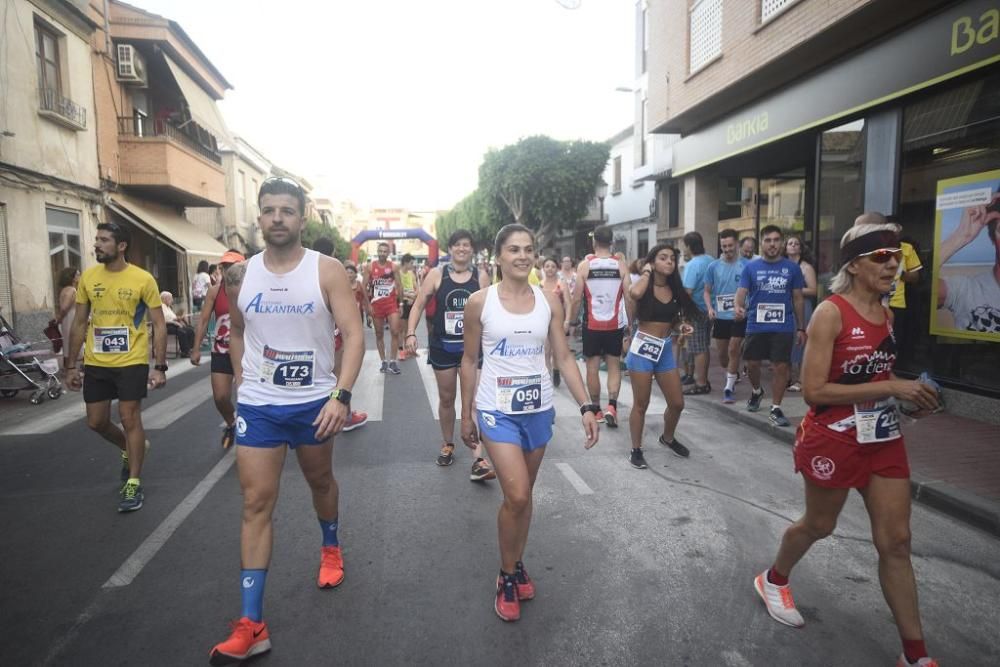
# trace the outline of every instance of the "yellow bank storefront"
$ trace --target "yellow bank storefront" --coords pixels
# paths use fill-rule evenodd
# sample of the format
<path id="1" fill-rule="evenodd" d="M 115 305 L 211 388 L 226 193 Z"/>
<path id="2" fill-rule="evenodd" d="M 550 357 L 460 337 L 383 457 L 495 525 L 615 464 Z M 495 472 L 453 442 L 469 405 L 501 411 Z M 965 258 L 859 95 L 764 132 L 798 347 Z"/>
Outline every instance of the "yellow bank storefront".
<path id="1" fill-rule="evenodd" d="M 924 265 L 918 282 L 907 285 L 905 314 L 900 324 L 901 375 L 911 375 L 926 370 L 952 389 L 1000 399 L 1000 161 L 1000 1 L 970 0 L 951 4 L 938 13 L 887 36 L 684 137 L 673 148 L 673 175 L 688 183 L 709 182 L 718 199 L 718 228 L 734 227 L 744 236 L 756 236 L 763 225 L 775 224 L 800 237 L 809 246 L 820 280 L 820 299 L 839 262 L 839 239 L 862 211 L 876 211 L 897 216 Z"/>

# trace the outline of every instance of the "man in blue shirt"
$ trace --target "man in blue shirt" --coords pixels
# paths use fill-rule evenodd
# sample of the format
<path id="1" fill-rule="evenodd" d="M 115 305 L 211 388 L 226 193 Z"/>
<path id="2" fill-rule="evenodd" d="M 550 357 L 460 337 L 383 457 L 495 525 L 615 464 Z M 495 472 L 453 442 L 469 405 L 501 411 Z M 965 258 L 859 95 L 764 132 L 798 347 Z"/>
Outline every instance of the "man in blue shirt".
<path id="1" fill-rule="evenodd" d="M 799 343 L 804 344 L 805 332 L 803 328 L 796 329 L 796 322 L 803 322 L 804 303 L 802 293 L 804 278 L 799 266 L 781 255 L 783 244 L 783 232 L 778 226 L 768 225 L 761 230 L 761 258 L 750 262 L 744 268 L 736 295 L 735 318 L 746 320 L 746 338 L 742 354 L 747 363 L 752 392 L 747 404 L 748 411 L 757 412 L 764 393 L 760 385 L 761 360 L 769 359 L 773 367 L 772 389 L 773 399 L 769 420 L 775 426 L 788 426 L 789 422 L 783 415 L 780 404 L 787 385 L 792 348 L 797 338 Z"/>
<path id="2" fill-rule="evenodd" d="M 705 253 L 703 238 L 700 233 L 693 231 L 684 235 L 683 240 L 691 258 L 685 265 L 683 275 L 683 285 L 699 309 L 701 315 L 691 322 L 694 330 L 687 343 L 687 354 L 694 356 L 695 384 L 684 391 L 686 395 L 708 394 L 712 390 L 708 380 L 710 321 L 707 315 L 705 303 L 702 298 L 707 270 L 713 259 Z"/>
<path id="3" fill-rule="evenodd" d="M 710 263 L 705 275 L 702 300 L 707 310 L 708 319 L 712 321 L 712 337 L 715 341 L 720 364 L 727 372 L 727 380 L 723 395 L 723 402 L 729 404 L 734 403 L 734 388 L 738 375 L 741 347 L 745 335 L 746 323 L 745 319 L 735 320 L 735 295 L 740 283 L 742 272 L 748 261 L 738 254 L 738 233 L 732 229 L 726 229 L 719 233 L 721 253 L 720 258 Z"/>

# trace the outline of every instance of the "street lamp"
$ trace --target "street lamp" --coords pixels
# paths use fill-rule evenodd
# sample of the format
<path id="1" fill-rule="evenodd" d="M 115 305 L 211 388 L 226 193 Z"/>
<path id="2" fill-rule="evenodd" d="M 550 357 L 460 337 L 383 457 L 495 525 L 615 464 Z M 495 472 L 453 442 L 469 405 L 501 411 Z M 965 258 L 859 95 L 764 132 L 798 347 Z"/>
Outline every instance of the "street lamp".
<path id="1" fill-rule="evenodd" d="M 606 182 L 601 178 L 596 188 L 596 195 L 599 201 L 599 216 L 600 224 L 604 225 L 604 200 L 607 194 L 608 186 Z"/>

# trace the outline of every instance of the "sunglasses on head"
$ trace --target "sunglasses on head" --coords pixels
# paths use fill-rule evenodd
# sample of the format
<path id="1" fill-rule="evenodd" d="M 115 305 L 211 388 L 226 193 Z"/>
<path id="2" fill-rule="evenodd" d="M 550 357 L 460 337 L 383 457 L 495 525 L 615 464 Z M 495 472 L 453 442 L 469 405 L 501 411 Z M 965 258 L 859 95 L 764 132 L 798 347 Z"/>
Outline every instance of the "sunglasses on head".
<path id="1" fill-rule="evenodd" d="M 292 179 L 284 177 L 276 176 L 274 177 L 270 177 L 264 180 L 261 185 L 263 186 L 273 182 L 282 182 L 286 184 L 290 185 L 302 191 L 302 186 Z"/>
<path id="2" fill-rule="evenodd" d="M 859 255 L 859 257 L 866 257 L 879 264 L 887 263 L 891 259 L 895 259 L 898 263 L 902 257 L 902 251 L 899 249 L 880 249 Z"/>

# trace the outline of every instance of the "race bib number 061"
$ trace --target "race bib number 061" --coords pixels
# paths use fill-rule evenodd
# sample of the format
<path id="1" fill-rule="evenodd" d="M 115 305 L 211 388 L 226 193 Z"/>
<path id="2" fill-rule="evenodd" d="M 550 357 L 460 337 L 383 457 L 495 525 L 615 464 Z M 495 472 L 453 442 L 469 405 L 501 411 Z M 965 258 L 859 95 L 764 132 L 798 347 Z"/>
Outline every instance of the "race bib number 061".
<path id="1" fill-rule="evenodd" d="M 259 376 L 259 382 L 291 388 L 311 387 L 313 385 L 315 354 L 315 350 L 293 351 L 281 351 L 265 346 Z"/>

